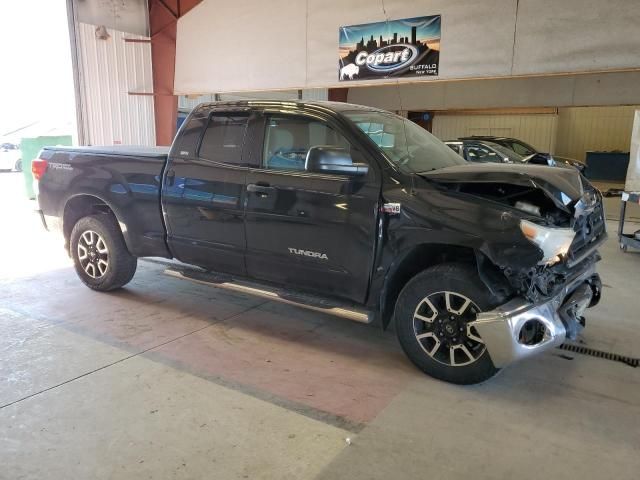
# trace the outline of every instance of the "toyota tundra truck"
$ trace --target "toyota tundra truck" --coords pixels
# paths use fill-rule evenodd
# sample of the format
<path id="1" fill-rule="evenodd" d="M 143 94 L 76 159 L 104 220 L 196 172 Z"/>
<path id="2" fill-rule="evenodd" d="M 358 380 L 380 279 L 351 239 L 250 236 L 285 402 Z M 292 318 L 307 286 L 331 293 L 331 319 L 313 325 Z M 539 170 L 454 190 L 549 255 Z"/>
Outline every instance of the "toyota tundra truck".
<path id="1" fill-rule="evenodd" d="M 397 115 L 370 107 L 328 102 L 246 101 L 200 104 L 181 126 L 170 149 L 130 147 L 45 148 L 33 163 L 40 213 L 46 229 L 61 231 L 80 280 L 93 290 L 109 291 L 123 287 L 133 278 L 139 257 L 162 257 L 181 261 L 167 262 L 169 275 L 287 303 L 365 323 L 393 324 L 403 351 L 418 368 L 436 378 L 462 385 L 486 381 L 505 366 L 575 339 L 585 324 L 584 311 L 599 302 L 602 284 L 595 268 L 606 233 L 601 194 L 575 169 L 530 165 L 469 163 L 421 127 Z"/>

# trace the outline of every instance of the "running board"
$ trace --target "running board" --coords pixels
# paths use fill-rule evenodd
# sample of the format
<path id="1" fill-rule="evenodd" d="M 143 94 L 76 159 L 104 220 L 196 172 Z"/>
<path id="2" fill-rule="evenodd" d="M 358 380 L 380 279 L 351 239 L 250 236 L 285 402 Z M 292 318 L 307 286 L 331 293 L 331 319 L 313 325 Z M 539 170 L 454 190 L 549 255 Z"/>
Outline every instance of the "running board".
<path id="1" fill-rule="evenodd" d="M 314 296 L 288 292 L 282 289 L 266 287 L 265 286 L 243 281 L 239 281 L 230 277 L 201 271 L 189 268 L 169 267 L 163 273 L 169 276 L 190 281 L 197 283 L 255 296 L 328 314 L 367 324 L 371 323 L 373 319 L 373 313 L 363 309 L 357 309 L 353 307 L 335 303 Z"/>

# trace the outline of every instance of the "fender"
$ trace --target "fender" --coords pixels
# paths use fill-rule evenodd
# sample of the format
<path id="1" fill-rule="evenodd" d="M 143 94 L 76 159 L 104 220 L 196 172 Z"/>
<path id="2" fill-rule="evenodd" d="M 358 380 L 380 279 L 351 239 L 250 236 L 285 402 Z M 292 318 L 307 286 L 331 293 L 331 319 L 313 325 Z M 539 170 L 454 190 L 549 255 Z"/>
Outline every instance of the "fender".
<path id="1" fill-rule="evenodd" d="M 456 261 L 475 264 L 475 255 L 478 250 L 469 244 L 455 243 L 450 242 L 446 243 L 426 242 L 422 243 L 413 243 L 401 252 L 390 255 L 393 260 L 386 268 L 377 270 L 380 274 L 373 280 L 371 299 L 377 309 L 382 320 L 383 329 L 387 327 L 392 317 L 397 297 L 404 286 L 411 278 L 421 271 L 440 263 Z"/>
<path id="2" fill-rule="evenodd" d="M 427 268 L 445 262 L 457 262 L 472 263 L 478 270 L 479 277 L 488 289 L 498 297 L 503 298 L 511 291 L 500 271 L 499 262 L 504 259 L 495 253 L 501 249 L 478 236 L 463 232 L 455 233 L 448 231 L 432 230 L 411 225 L 395 229 L 394 233 L 389 232 L 391 237 L 381 255 L 381 261 L 376 269 L 376 275 L 373 279 L 369 305 L 380 313 L 383 329 L 389 324 L 397 297 L 403 287 L 414 275 Z M 531 245 L 529 249 L 533 255 L 537 255 L 536 249 Z"/>
<path id="3" fill-rule="evenodd" d="M 93 160 L 99 155 L 79 153 L 70 154 L 69 163 L 73 166 L 71 171 L 53 170 L 49 181 L 41 183 L 42 188 L 48 189 L 46 197 L 51 200 L 57 199 L 57 205 L 49 205 L 47 210 L 63 219 L 69 205 L 73 205 L 73 201 L 83 196 L 95 197 L 113 212 L 121 228 L 128 249 L 134 257 L 155 256 L 171 258 L 171 254 L 166 244 L 165 235 L 160 207 L 160 179 L 161 167 L 158 163 L 131 157 L 124 157 L 121 163 L 117 161 L 103 164 Z M 68 236 L 71 228 L 67 225 L 63 225 L 64 233 Z M 119 172 L 120 168 L 125 163 L 128 167 L 121 169 L 126 172 L 135 171 L 131 174 Z M 92 213 L 79 208 L 83 215 Z"/>
<path id="4" fill-rule="evenodd" d="M 66 197 L 61 209 L 59 218 L 64 219 L 64 215 L 70 205 L 72 205 L 74 200 L 89 196 L 97 199 L 112 211 L 119 225 L 129 252 L 136 257 L 153 256 L 168 258 L 172 257 L 165 242 L 164 232 L 153 232 L 145 231 L 145 225 L 141 224 L 139 215 L 144 214 L 136 207 L 134 202 L 119 202 L 95 189 L 83 189 Z M 64 234 L 70 233 L 71 226 L 63 225 Z"/>

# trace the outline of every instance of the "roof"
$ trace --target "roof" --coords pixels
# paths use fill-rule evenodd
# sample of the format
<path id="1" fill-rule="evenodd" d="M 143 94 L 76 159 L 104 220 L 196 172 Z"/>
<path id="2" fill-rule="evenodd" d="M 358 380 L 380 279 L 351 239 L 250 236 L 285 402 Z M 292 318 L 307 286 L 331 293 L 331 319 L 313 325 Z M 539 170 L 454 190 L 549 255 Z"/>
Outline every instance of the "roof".
<path id="1" fill-rule="evenodd" d="M 498 141 L 502 138 L 498 137 L 462 137 L 455 140 L 447 140 L 443 142 L 446 144 L 463 144 L 471 142 L 484 143 L 489 144 L 500 145 L 495 141 Z"/>
<path id="2" fill-rule="evenodd" d="M 496 140 L 500 141 L 507 140 L 511 141 L 512 140 L 517 140 L 517 139 L 510 137 L 503 137 L 487 135 L 473 135 L 475 136 L 470 136 L 460 137 L 460 140 Z"/>
<path id="3" fill-rule="evenodd" d="M 324 110 L 329 110 L 335 112 L 351 111 L 355 110 L 372 111 L 385 111 L 372 107 L 341 102 L 327 101 L 301 100 L 271 100 L 257 99 L 255 100 L 242 100 L 232 101 L 206 102 L 198 105 L 194 110 L 201 108 L 222 107 L 228 106 L 233 108 L 244 107 L 281 107 L 288 108 L 297 107 L 302 108 L 314 107 Z"/>

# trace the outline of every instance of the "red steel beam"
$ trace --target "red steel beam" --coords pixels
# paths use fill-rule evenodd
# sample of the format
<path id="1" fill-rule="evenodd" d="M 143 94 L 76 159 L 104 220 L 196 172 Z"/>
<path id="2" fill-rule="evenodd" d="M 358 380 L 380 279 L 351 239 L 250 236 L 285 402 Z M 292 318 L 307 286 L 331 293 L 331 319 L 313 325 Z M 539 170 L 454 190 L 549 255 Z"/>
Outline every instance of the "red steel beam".
<path id="1" fill-rule="evenodd" d="M 176 43 L 177 21 L 179 17 L 185 14 L 197 5 L 202 0 L 149 0 L 149 16 L 151 39 L 155 124 L 157 145 L 170 145 L 176 132 L 177 118 L 177 98 L 174 94 L 174 86 Z"/>

